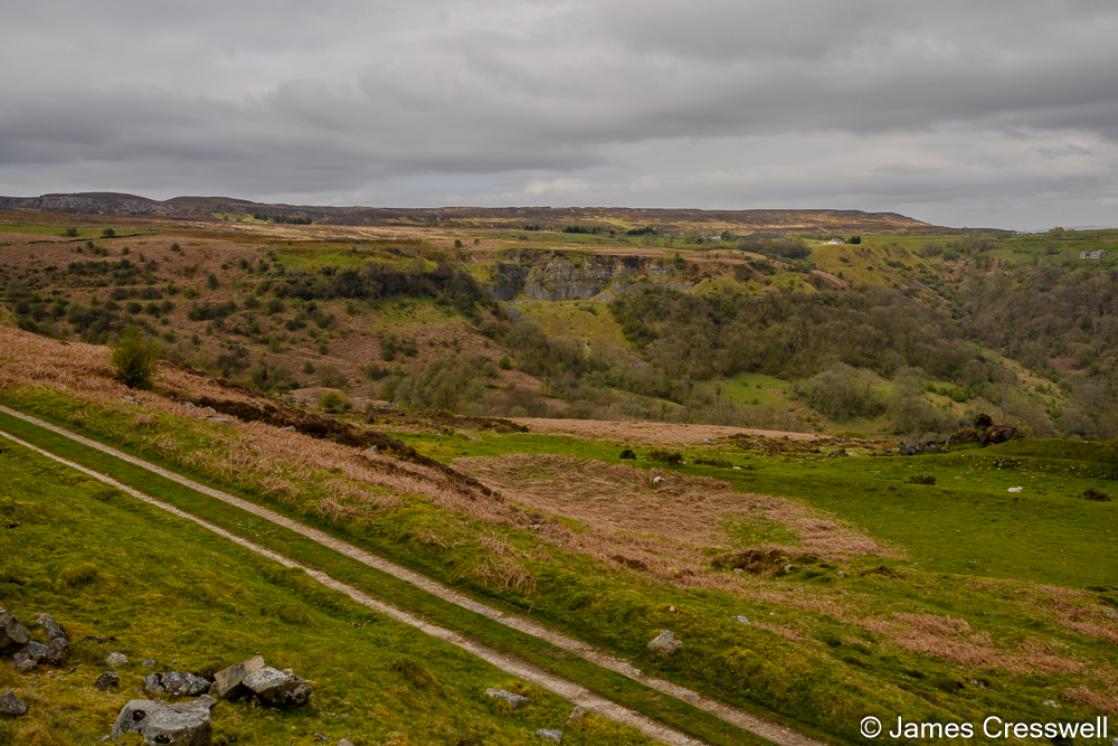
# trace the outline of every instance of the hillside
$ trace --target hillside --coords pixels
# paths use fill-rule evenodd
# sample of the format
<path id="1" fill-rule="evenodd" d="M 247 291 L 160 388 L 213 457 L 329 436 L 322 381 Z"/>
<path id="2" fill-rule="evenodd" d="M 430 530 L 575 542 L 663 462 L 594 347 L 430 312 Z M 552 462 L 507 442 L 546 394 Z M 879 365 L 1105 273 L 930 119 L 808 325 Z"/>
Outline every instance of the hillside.
<path id="1" fill-rule="evenodd" d="M 845 437 L 789 439 L 712 430 L 669 446 L 634 429 L 532 433 L 499 421 L 392 419 L 369 424 L 328 416 L 163 361 L 149 391 L 129 390 L 114 380 L 106 347 L 56 340 L 0 326 L 0 466 L 5 476 L 0 553 L 18 559 L 0 573 L 0 598 L 23 619 L 48 609 L 73 632 L 75 668 L 62 676 L 0 669 L 0 684 L 32 704 L 26 718 L 0 722 L 0 738 L 12 743 L 79 743 L 105 730 L 146 669 L 122 667 L 122 689 L 103 693 L 92 686 L 111 650 L 208 675 L 231 659 L 258 653 L 313 680 L 311 706 L 286 712 L 221 701 L 212 713 L 216 735 L 236 744 L 315 743 L 318 732 L 363 743 L 453 742 L 528 743 L 539 729 L 560 729 L 567 744 L 644 743 L 645 736 L 602 717 L 570 718 L 571 688 L 554 697 L 524 666 L 505 674 L 475 657 L 489 648 L 706 744 L 761 743 L 749 730 L 768 726 L 778 744 L 858 743 L 857 724 L 865 714 L 971 721 L 994 711 L 1008 719 L 1084 719 L 1118 711 L 1113 645 L 1118 638 L 1114 531 L 1115 443 L 1024 440 L 913 457 L 888 455 L 888 444 Z M 353 603 L 324 577 L 424 620 L 415 628 Z M 484 695 L 493 686 L 527 695 L 531 705 L 511 709 Z M 182 513 L 166 517 L 125 490 L 141 490 Z M 463 653 L 431 636 L 432 624 L 470 643 Z M 664 629 L 683 642 L 665 654 L 648 645 Z M 537 627 L 566 635 L 548 643 L 532 636 Z M 232 540 L 249 541 L 270 555 L 250 554 Z M 681 685 L 694 693 L 681 699 L 663 693 Z M 590 710 L 619 716 L 599 701 Z M 284 571 L 276 556 L 299 564 Z"/>
<path id="2" fill-rule="evenodd" d="M 475 416 L 660 420 L 800 431 L 922 438 L 953 432 L 983 413 L 1037 434 L 1118 435 L 1117 304 L 1114 279 L 1118 232 L 1064 232 L 1045 236 L 856 234 L 800 232 L 794 234 L 678 229 L 671 222 L 608 230 L 588 221 L 551 229 L 541 225 L 340 226 L 233 219 L 183 222 L 18 212 L 0 224 L 0 271 L 5 307 L 19 326 L 45 335 L 105 343 L 131 323 L 158 337 L 169 359 L 298 401 L 378 419 L 445 412 Z M 1081 259 L 1090 248 L 1104 251 L 1101 259 Z"/>

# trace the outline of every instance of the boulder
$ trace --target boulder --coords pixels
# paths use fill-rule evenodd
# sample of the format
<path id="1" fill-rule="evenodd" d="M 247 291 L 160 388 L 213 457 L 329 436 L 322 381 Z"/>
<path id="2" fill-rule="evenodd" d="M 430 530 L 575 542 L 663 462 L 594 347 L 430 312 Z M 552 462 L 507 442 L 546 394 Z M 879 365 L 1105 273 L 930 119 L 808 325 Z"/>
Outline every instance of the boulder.
<path id="1" fill-rule="evenodd" d="M 6 608 L 0 606 L 0 654 L 10 653 L 15 650 L 21 648 L 30 641 L 30 634 L 27 628 L 18 622 L 15 616 L 10 613 Z"/>
<path id="2" fill-rule="evenodd" d="M 503 689 L 495 688 L 487 688 L 484 693 L 487 697 L 499 699 L 503 700 L 509 703 L 514 709 L 526 704 L 530 701 L 528 697 L 511 692 Z"/>
<path id="3" fill-rule="evenodd" d="M 46 663 L 57 666 L 64 666 L 69 658 L 70 650 L 70 638 L 64 627 L 55 620 L 49 614 L 41 613 L 36 619 L 37 624 L 45 631 L 48 639 L 46 656 L 42 659 Z"/>
<path id="4" fill-rule="evenodd" d="M 13 692 L 10 690 L 0 696 L 0 717 L 18 718 L 26 715 L 28 711 L 28 706 L 27 702 L 16 697 Z"/>
<path id="5" fill-rule="evenodd" d="M 120 676 L 114 672 L 102 672 L 94 682 L 94 687 L 99 690 L 104 691 L 119 688 L 120 682 Z"/>
<path id="6" fill-rule="evenodd" d="M 305 705 L 309 700 L 311 691 L 308 685 L 292 673 L 265 666 L 249 673 L 243 679 L 243 685 L 252 692 L 261 703 L 267 706 L 279 709 L 291 709 Z"/>
<path id="7" fill-rule="evenodd" d="M 668 630 L 662 630 L 647 645 L 648 650 L 655 654 L 663 656 L 668 656 L 677 652 L 682 646 L 682 642 L 676 638 L 672 632 Z"/>
<path id="8" fill-rule="evenodd" d="M 126 654 L 118 652 L 110 652 L 105 659 L 105 664 L 112 668 L 117 668 L 128 664 L 129 660 Z"/>
<path id="9" fill-rule="evenodd" d="M 210 679 L 190 673 L 171 671 L 151 674 L 144 678 L 144 690 L 149 693 L 164 693 L 177 697 L 194 697 L 208 692 L 213 684 Z"/>
<path id="10" fill-rule="evenodd" d="M 992 425 L 984 430 L 981 437 L 981 442 L 985 445 L 998 444 L 1006 442 L 1016 436 L 1017 432 L 1015 427 L 1007 425 Z"/>
<path id="11" fill-rule="evenodd" d="M 120 712 L 112 730 L 111 737 L 117 739 L 128 733 L 137 733 L 141 735 L 145 744 L 176 746 L 209 746 L 212 737 L 211 710 L 215 700 L 208 695 L 192 701 L 171 704 L 139 699 L 129 701 Z"/>
<path id="12" fill-rule="evenodd" d="M 247 675 L 264 667 L 264 659 L 260 656 L 256 656 L 232 665 L 214 674 L 214 684 L 210 692 L 223 699 L 236 699 L 247 694 L 248 690 L 242 684 Z"/>
<path id="13" fill-rule="evenodd" d="M 34 670 L 42 662 L 47 658 L 49 651 L 48 646 L 33 640 L 23 648 L 17 652 L 13 657 L 13 665 L 16 671 L 23 673 L 28 673 Z"/>

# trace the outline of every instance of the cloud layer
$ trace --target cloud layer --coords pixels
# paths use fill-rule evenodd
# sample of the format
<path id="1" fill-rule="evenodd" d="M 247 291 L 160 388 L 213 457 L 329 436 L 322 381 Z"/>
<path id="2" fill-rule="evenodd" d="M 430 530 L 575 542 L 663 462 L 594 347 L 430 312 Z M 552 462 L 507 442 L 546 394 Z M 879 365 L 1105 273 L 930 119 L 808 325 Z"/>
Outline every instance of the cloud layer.
<path id="1" fill-rule="evenodd" d="M 109 188 L 160 197 L 198 193 L 317 203 L 390 205 L 515 204 L 746 207 L 826 207 L 894 210 L 946 224 L 1021 227 L 1118 223 L 1118 7 L 1110 2 L 927 3 L 910 1 L 572 0 L 441 2 L 161 2 L 118 0 L 98 4 L 43 0 L 6 8 L 0 32 L 0 194 Z"/>

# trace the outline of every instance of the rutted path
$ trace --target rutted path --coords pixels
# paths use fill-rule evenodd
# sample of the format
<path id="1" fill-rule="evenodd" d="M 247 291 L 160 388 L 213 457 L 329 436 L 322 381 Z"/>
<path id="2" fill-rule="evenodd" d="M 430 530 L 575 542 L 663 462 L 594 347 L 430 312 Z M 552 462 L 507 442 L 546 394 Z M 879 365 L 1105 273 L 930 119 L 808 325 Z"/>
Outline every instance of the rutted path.
<path id="1" fill-rule="evenodd" d="M 146 470 L 301 535 L 365 565 L 410 584 L 434 596 L 527 635 L 538 638 L 605 669 L 610 670 L 709 713 L 730 724 L 784 746 L 824 746 L 824 742 L 746 712 L 666 680 L 647 675 L 626 660 L 608 654 L 584 642 L 526 618 L 498 610 L 427 577 L 252 502 L 202 484 L 174 472 L 22 412 L 0 404 L 0 412 L 19 419 Z M 599 714 L 637 728 L 650 737 L 672 744 L 689 745 L 701 742 L 641 714 L 610 701 L 573 682 L 554 675 L 513 656 L 503 654 L 372 597 L 355 588 L 254 543 L 86 467 L 56 455 L 0 430 L 0 435 L 141 500 L 183 518 L 285 566 L 303 570 L 320 583 L 341 592 L 365 606 L 464 649 L 511 674 L 520 677 Z"/>

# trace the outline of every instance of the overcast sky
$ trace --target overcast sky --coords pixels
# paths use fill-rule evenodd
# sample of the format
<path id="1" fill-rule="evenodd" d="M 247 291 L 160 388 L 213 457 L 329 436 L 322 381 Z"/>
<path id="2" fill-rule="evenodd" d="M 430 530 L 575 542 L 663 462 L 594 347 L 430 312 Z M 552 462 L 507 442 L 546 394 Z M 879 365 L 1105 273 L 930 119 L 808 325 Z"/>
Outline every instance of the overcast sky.
<path id="1" fill-rule="evenodd" d="M 612 0 L 225 2 L 0 0 L 0 194 L 27 196 L 53 191 L 114 190 L 162 198 L 184 194 L 230 195 L 264 201 L 405 206 L 468 205 L 610 205 L 708 208 L 825 207 L 896 211 L 947 225 L 1043 228 L 1055 225 L 1118 225 L 1118 2 L 831 0 Z"/>

